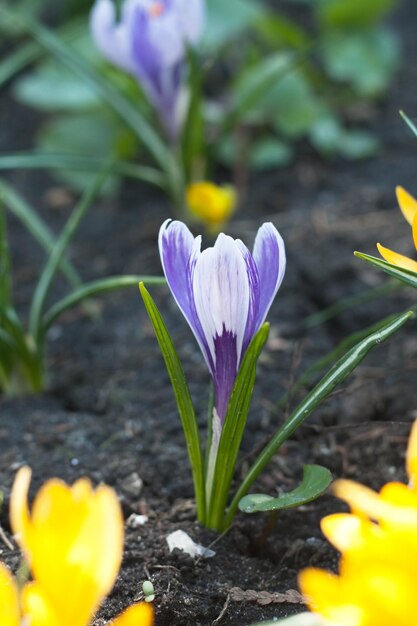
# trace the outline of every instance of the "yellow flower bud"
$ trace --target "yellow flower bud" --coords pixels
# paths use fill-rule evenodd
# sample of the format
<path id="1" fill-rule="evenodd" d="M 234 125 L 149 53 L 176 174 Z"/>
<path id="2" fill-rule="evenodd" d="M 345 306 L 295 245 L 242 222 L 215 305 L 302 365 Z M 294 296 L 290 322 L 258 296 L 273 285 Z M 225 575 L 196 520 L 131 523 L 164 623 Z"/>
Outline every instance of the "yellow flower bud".
<path id="1" fill-rule="evenodd" d="M 188 207 L 192 214 L 205 223 L 207 227 L 215 229 L 228 220 L 232 214 L 236 206 L 237 200 L 237 195 L 235 189 L 231 185 L 219 186 L 207 181 L 200 181 L 188 185 L 186 192 L 186 198 Z"/>

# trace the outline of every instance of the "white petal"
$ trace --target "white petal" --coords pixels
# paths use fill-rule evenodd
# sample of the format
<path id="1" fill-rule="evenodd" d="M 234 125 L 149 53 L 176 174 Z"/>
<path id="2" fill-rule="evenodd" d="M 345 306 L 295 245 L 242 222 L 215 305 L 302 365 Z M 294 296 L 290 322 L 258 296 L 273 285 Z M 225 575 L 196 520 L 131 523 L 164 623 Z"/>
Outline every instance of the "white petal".
<path id="1" fill-rule="evenodd" d="M 90 16 L 90 28 L 93 39 L 96 45 L 105 58 L 115 65 L 129 72 L 134 72 L 134 64 L 132 56 L 131 47 L 130 26 L 124 14 L 122 20 L 117 24 L 116 17 L 115 7 L 112 0 L 97 0 L 92 9 Z"/>
<path id="2" fill-rule="evenodd" d="M 209 248 L 202 252 L 195 265 L 192 286 L 197 314 L 215 365 L 215 355 L 214 338 L 223 334 L 224 330 L 236 336 L 238 362 L 240 357 L 249 308 L 249 285 L 246 264 L 238 245 L 231 237 L 220 234 L 213 248 Z"/>

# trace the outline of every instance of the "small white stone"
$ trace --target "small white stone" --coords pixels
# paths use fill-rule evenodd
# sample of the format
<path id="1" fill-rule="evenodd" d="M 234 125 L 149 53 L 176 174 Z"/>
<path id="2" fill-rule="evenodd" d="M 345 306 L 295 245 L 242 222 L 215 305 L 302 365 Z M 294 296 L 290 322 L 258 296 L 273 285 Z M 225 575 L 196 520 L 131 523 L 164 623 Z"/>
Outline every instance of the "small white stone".
<path id="1" fill-rule="evenodd" d="M 127 526 L 130 528 L 135 529 L 141 526 L 144 526 L 148 521 L 148 516 L 144 515 L 135 514 L 131 514 L 127 520 Z"/>
<path id="2" fill-rule="evenodd" d="M 199 544 L 196 544 L 186 532 L 182 530 L 178 530 L 169 534 L 166 538 L 170 552 L 171 552 L 176 548 L 186 553 L 193 558 L 199 556 L 205 558 L 209 558 L 215 556 L 215 552 Z"/>
<path id="3" fill-rule="evenodd" d="M 137 472 L 133 472 L 125 478 L 122 484 L 122 489 L 130 495 L 134 497 L 138 497 L 142 490 L 143 486 L 143 482 L 141 478 Z"/>

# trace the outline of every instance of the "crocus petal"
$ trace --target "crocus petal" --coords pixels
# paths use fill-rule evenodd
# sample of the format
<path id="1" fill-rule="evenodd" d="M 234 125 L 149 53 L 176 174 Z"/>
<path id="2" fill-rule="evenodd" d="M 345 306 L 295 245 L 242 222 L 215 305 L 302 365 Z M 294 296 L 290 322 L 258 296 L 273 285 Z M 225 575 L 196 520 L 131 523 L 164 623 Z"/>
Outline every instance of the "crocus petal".
<path id="1" fill-rule="evenodd" d="M 90 17 L 90 28 L 93 39 L 97 47 L 106 59 L 115 65 L 131 73 L 134 72 L 134 65 L 131 50 L 131 45 L 129 33 L 129 21 L 123 18 L 118 24 L 116 21 L 116 12 L 113 0 L 97 0 L 93 7 Z"/>
<path id="2" fill-rule="evenodd" d="M 398 267 L 417 273 L 417 262 L 407 257 L 389 249 L 377 243 L 377 248 L 381 256 L 389 263 Z"/>
<path id="3" fill-rule="evenodd" d="M 181 30 L 188 44 L 194 45 L 198 42 L 204 29 L 206 15 L 205 0 L 174 0 L 175 7 L 179 20 Z"/>
<path id="4" fill-rule="evenodd" d="M 7 567 L 0 562 L 0 622 L 1 626 L 19 626 L 20 622 L 20 616 L 19 601 L 17 587 L 13 578 Z"/>
<path id="5" fill-rule="evenodd" d="M 170 139 L 175 140 L 181 127 L 183 115 L 181 109 L 182 77 L 185 60 L 185 36 L 180 25 L 180 17 L 174 4 L 167 5 L 159 2 L 163 9 L 154 14 L 149 6 L 137 6 L 131 21 L 130 32 L 130 37 L 135 70 L 135 74 L 155 107 Z"/>
<path id="6" fill-rule="evenodd" d="M 354 605 L 354 599 L 346 597 L 346 593 L 340 578 L 327 572 L 313 568 L 307 568 L 301 572 L 298 579 L 300 588 L 307 601 L 308 605 L 313 611 L 317 612 L 332 624 L 339 626 L 361 626 L 362 622 L 363 613 L 360 607 Z"/>
<path id="7" fill-rule="evenodd" d="M 159 232 L 159 250 L 164 273 L 171 291 L 180 309 L 187 320 L 199 344 L 211 373 L 214 373 L 214 365 L 212 356 L 195 307 L 192 281 L 195 265 L 201 253 L 201 236 L 194 238 L 186 225 L 179 221 L 172 221 L 168 219 L 162 225 Z"/>
<path id="8" fill-rule="evenodd" d="M 23 614 L 26 618 L 30 626 L 60 626 L 67 622 L 62 622 L 60 617 L 55 611 L 48 600 L 39 584 L 33 582 L 25 585 L 22 591 L 21 601 Z"/>
<path id="9" fill-rule="evenodd" d="M 11 524 L 31 568 L 37 585 L 28 592 L 29 601 L 38 605 L 40 610 L 58 618 L 61 626 L 86 626 L 106 594 L 111 590 L 121 563 L 123 540 L 123 520 L 116 494 L 109 487 L 101 486 L 94 491 L 89 480 L 80 479 L 71 487 L 56 479 L 48 481 L 37 494 L 33 506 L 32 515 L 28 513 L 27 500 L 30 472 L 24 467 L 17 475 L 11 496 Z"/>
<path id="10" fill-rule="evenodd" d="M 152 626 L 153 622 L 153 611 L 152 607 L 149 603 L 143 602 L 131 606 L 126 610 L 123 613 L 110 623 L 110 626 Z"/>
<path id="11" fill-rule="evenodd" d="M 397 200 L 401 210 L 405 218 L 411 226 L 417 214 L 417 200 L 402 187 L 397 185 L 396 192 Z"/>
<path id="12" fill-rule="evenodd" d="M 404 501 L 404 506 L 397 506 L 398 498 L 396 495 L 393 503 L 386 493 L 384 497 L 369 488 L 350 480 L 336 480 L 332 488 L 334 494 L 348 503 L 354 513 L 357 513 L 378 521 L 392 525 L 404 526 L 417 525 L 417 508 L 408 502 Z M 409 490 L 409 495 L 413 495 Z"/>
<path id="13" fill-rule="evenodd" d="M 195 241 L 194 237 L 186 225 L 180 221 L 167 219 L 162 225 L 159 232 L 158 242 L 160 255 L 163 268 L 168 284 L 177 303 L 183 314 L 191 324 L 193 316 L 192 296 L 190 278 L 190 269 L 189 264 Z M 195 252 L 193 256 L 198 257 L 198 252 Z M 199 239 L 201 246 L 201 236 Z"/>
<path id="14" fill-rule="evenodd" d="M 216 408 L 222 422 L 224 419 L 240 361 L 250 305 L 249 281 L 245 262 L 239 246 L 232 238 L 221 233 L 216 240 L 215 246 L 202 252 L 195 266 L 192 286 L 193 290 L 196 312 L 206 339 L 214 366 L 213 377 L 216 394 Z"/>
<path id="15" fill-rule="evenodd" d="M 253 256 L 257 267 L 259 278 L 259 292 L 260 296 L 258 316 L 256 322 L 256 329 L 259 329 L 265 319 L 274 298 L 282 282 L 285 272 L 286 263 L 285 246 L 282 238 L 272 223 L 264 223 L 258 231 L 255 241 L 253 251 Z"/>
<path id="16" fill-rule="evenodd" d="M 326 517 L 321 520 L 321 528 L 323 533 L 331 543 L 335 546 L 338 551 L 343 552 L 349 548 L 356 548 L 363 544 L 367 532 L 369 528 L 369 522 L 360 517 L 350 514 L 334 514 Z"/>
<path id="17" fill-rule="evenodd" d="M 273 298 L 282 281 L 285 268 L 285 251 L 282 239 L 272 224 L 265 224 L 259 231 L 255 244 L 255 258 L 243 243 L 220 233 L 214 246 L 201 252 L 201 238 L 194 239 L 187 227 L 180 222 L 172 222 L 168 220 L 160 227 L 159 246 L 164 272 L 173 295 L 195 334 L 204 355 L 214 382 L 216 395 L 216 409 L 222 423 L 225 417 L 229 400 L 241 361 L 250 342 L 264 320 Z"/>
<path id="18" fill-rule="evenodd" d="M 199 257 L 195 266 L 192 286 L 196 310 L 215 365 L 216 363 L 216 354 L 215 339 L 229 335 L 234 337 L 236 342 L 236 358 L 239 363 L 249 307 L 249 285 L 245 263 L 240 248 L 232 238 L 221 233 L 218 237 L 214 247 L 204 250 Z"/>
<path id="19" fill-rule="evenodd" d="M 151 91 L 153 98 L 160 97 L 163 89 L 161 75 L 164 69 L 167 73 L 182 60 L 184 51 L 182 40 L 178 32 L 174 30 L 175 24 L 172 19 L 170 21 L 165 18 L 153 18 L 149 15 L 149 11 L 139 6 L 135 9 L 130 26 L 130 33 L 135 70 L 140 80 L 144 80 Z M 160 38 L 165 42 L 162 48 Z"/>
<path id="20" fill-rule="evenodd" d="M 416 214 L 413 220 L 412 225 L 412 231 L 413 239 L 416 250 L 417 250 L 417 214 Z"/>
<path id="21" fill-rule="evenodd" d="M 415 421 L 412 428 L 408 443 L 407 451 L 406 456 L 406 466 L 407 472 L 410 482 L 410 486 L 415 492 L 417 489 L 417 421 Z"/>
<path id="22" fill-rule="evenodd" d="M 260 280 L 257 267 L 254 258 L 242 241 L 236 239 L 236 244 L 239 248 L 246 265 L 247 274 L 249 289 L 249 304 L 246 324 L 242 349 L 242 353 L 244 353 L 253 337 L 256 333 L 260 326 L 258 322 L 259 318 L 259 310 L 261 297 L 260 290 Z"/>

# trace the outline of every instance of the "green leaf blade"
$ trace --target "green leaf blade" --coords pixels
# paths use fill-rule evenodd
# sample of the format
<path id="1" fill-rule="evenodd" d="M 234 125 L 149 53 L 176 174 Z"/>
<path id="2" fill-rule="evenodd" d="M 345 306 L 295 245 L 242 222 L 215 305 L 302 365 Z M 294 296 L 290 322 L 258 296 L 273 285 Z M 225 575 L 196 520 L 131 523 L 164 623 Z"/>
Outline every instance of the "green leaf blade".
<path id="1" fill-rule="evenodd" d="M 161 315 L 152 298 L 142 282 L 139 286 L 143 301 L 155 332 L 160 349 L 171 380 L 185 436 L 192 471 L 197 507 L 198 520 L 205 523 L 205 502 L 204 467 L 197 421 L 190 393 L 179 358 Z"/>
<path id="2" fill-rule="evenodd" d="M 36 342 L 43 336 L 42 320 L 43 310 L 52 282 L 58 271 L 69 244 L 76 232 L 83 218 L 99 192 L 102 185 L 106 181 L 107 169 L 95 179 L 93 185 L 84 194 L 70 216 L 63 230 L 52 249 L 38 282 L 32 299 L 29 317 L 29 329 Z"/>
<path id="3" fill-rule="evenodd" d="M 373 348 L 385 341 L 402 327 L 406 322 L 415 317 L 415 313 L 411 310 L 392 318 L 384 325 L 360 341 L 347 352 L 327 373 L 298 406 L 277 432 L 260 454 L 248 472 L 244 480 L 237 491 L 227 512 L 225 523 L 225 528 L 231 523 L 240 501 L 247 493 L 253 483 L 280 447 L 310 415 L 330 394 L 337 386 L 343 382 Z"/>
<path id="4" fill-rule="evenodd" d="M 311 502 L 324 493 L 331 483 L 333 479 L 331 472 L 328 469 L 318 465 L 306 465 L 303 469 L 303 479 L 299 486 L 290 492 L 274 497 L 262 494 L 251 494 L 244 497 L 239 503 L 239 509 L 245 513 L 266 512 L 289 509 Z"/>
<path id="5" fill-rule="evenodd" d="M 382 270 L 391 276 L 410 286 L 417 288 L 417 274 L 409 270 L 401 268 L 386 261 L 373 256 L 358 252 L 354 252 L 355 256 Z"/>
<path id="6" fill-rule="evenodd" d="M 209 526 L 221 530 L 230 487 L 241 442 L 247 418 L 255 380 L 257 361 L 269 335 L 269 324 L 264 324 L 252 340 L 247 350 L 237 375 L 221 434 L 214 473 L 212 494 L 208 516 Z"/>
<path id="7" fill-rule="evenodd" d="M 0 180 L 0 198 L 4 199 L 6 206 L 27 229 L 30 233 L 49 254 L 55 244 L 55 239 L 54 235 L 47 225 L 39 216 L 33 207 L 9 185 L 4 180 Z M 61 270 L 72 286 L 79 286 L 81 282 L 74 268 L 66 258 L 63 258 L 61 262 Z"/>

